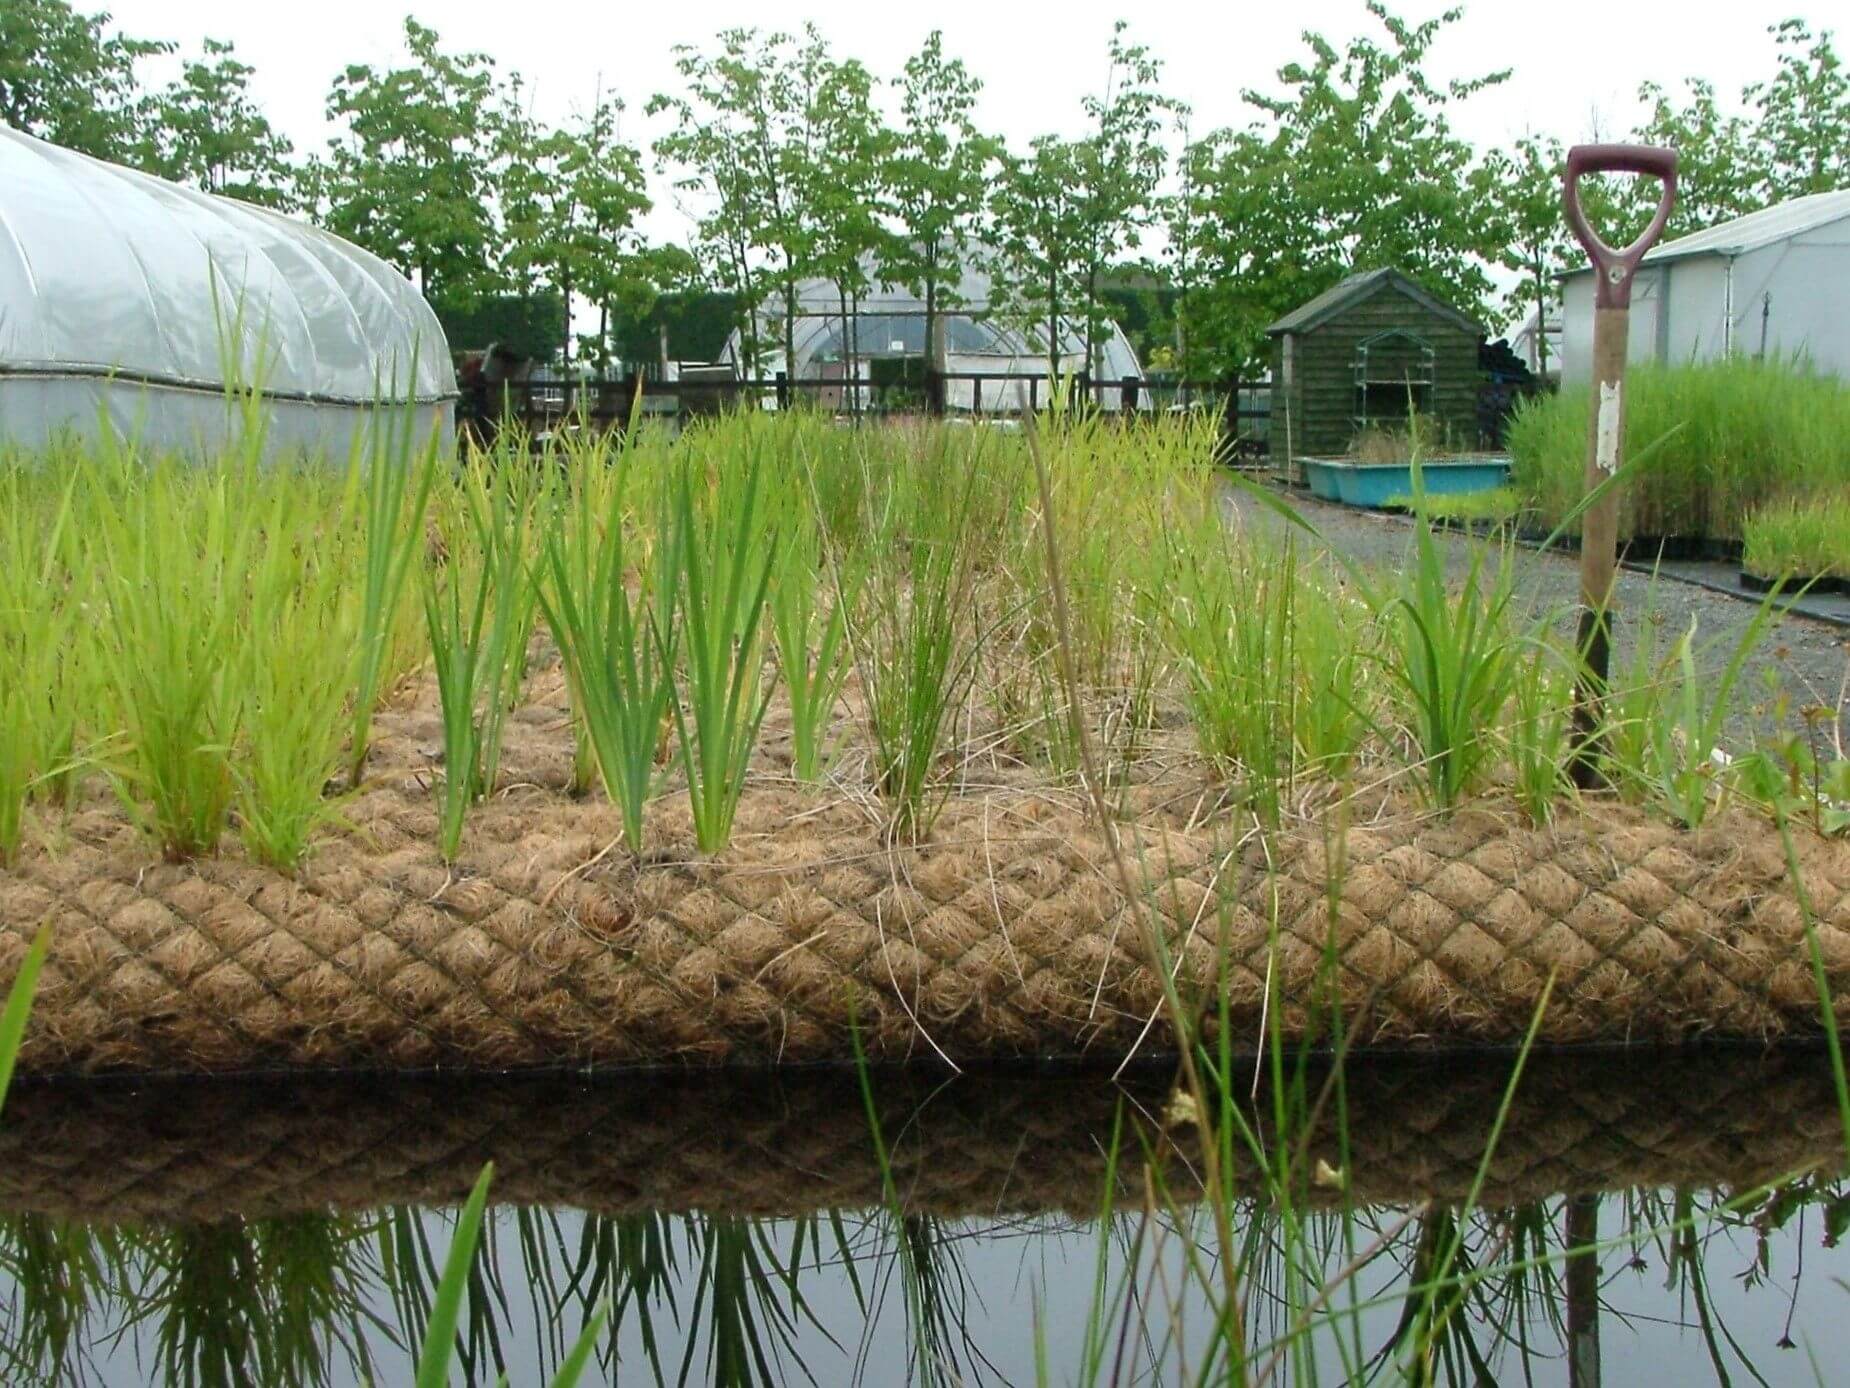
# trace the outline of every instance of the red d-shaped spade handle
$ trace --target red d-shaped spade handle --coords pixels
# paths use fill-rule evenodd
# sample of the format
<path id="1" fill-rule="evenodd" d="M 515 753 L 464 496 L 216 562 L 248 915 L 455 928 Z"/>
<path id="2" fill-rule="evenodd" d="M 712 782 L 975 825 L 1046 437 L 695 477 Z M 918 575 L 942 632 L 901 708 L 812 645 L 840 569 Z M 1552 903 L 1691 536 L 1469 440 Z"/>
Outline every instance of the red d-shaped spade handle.
<path id="1" fill-rule="evenodd" d="M 1597 144 L 1572 146 L 1566 158 L 1563 199 L 1570 228 L 1590 256 L 1597 274 L 1596 305 L 1603 308 L 1629 308 L 1632 279 L 1642 257 L 1659 239 L 1674 203 L 1677 179 L 1677 153 L 1672 149 L 1626 144 Z M 1618 250 L 1607 245 L 1592 228 L 1584 215 L 1577 183 L 1584 174 L 1622 172 L 1658 178 L 1663 185 L 1656 213 L 1643 233 L 1627 247 Z"/>

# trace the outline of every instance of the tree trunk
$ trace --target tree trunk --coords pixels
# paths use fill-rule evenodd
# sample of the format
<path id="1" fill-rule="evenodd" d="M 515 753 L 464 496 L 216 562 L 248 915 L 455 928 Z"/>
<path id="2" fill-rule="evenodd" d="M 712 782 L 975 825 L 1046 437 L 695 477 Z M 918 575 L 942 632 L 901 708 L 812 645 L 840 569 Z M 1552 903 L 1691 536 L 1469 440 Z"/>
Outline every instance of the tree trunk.
<path id="1" fill-rule="evenodd" d="M 572 338 L 571 319 L 572 289 L 570 276 L 561 276 L 561 291 L 563 303 L 563 326 L 561 351 L 563 368 L 569 372 L 572 362 Z"/>
<path id="2" fill-rule="evenodd" d="M 1096 380 L 1100 374 L 1097 350 L 1096 326 L 1098 318 L 1098 264 L 1096 258 L 1088 265 L 1085 347 L 1086 375 Z"/>
<path id="3" fill-rule="evenodd" d="M 793 382 L 797 379 L 794 349 L 794 324 L 796 316 L 796 280 L 787 276 L 784 282 L 784 315 L 783 344 L 785 360 L 785 369 L 788 379 Z"/>
<path id="4" fill-rule="evenodd" d="M 854 365 L 854 354 L 851 339 L 851 329 L 847 291 L 844 282 L 838 280 L 836 284 L 842 328 L 841 341 L 844 387 L 844 400 L 851 418 L 856 412 L 856 403 Z"/>
<path id="5" fill-rule="evenodd" d="M 1047 332 L 1050 391 L 1058 377 L 1060 352 L 1058 279 L 1057 264 L 1050 255 L 1048 266 L 1048 321 L 1045 327 Z"/>
<path id="6" fill-rule="evenodd" d="M 938 361 L 938 248 L 933 246 L 925 255 L 925 366 L 921 379 L 925 388 L 925 407 L 935 415 L 944 414 L 945 379 L 937 374 L 945 369 Z M 932 388 L 932 378 L 939 382 Z"/>
<path id="7" fill-rule="evenodd" d="M 1545 379 L 1548 369 L 1548 352 L 1546 340 L 1546 288 L 1542 258 L 1538 253 L 1534 261 L 1534 266 L 1537 300 L 1537 343 L 1539 375 Z"/>
<path id="8" fill-rule="evenodd" d="M 932 373 L 940 369 L 936 359 L 937 273 L 937 251 L 935 244 L 926 252 L 924 343 L 923 349 L 925 380 L 929 395 Z"/>

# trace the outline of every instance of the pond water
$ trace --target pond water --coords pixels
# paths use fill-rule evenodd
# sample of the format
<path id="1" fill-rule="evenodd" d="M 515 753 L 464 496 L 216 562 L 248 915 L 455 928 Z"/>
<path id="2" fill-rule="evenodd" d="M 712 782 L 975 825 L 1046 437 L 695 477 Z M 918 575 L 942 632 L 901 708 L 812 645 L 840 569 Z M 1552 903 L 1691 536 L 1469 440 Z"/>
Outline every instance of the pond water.
<path id="1" fill-rule="evenodd" d="M 957 1078 L 881 1073 L 870 1084 L 888 1164 L 879 1161 L 859 1080 L 849 1075 L 16 1086 L 0 1124 L 0 1377 L 9 1383 L 408 1383 L 459 1205 L 485 1160 L 495 1161 L 494 1206 L 464 1312 L 455 1382 L 543 1383 L 595 1307 L 612 1306 L 590 1381 L 636 1383 L 1166 1383 L 1193 1380 L 1232 1296 L 1254 1381 L 1286 1382 L 1795 1383 L 1834 1382 L 1850 1350 L 1850 1259 L 1837 1240 L 1850 1215 L 1829 1059 L 1813 1052 L 1563 1055 L 1531 1058 L 1501 1122 L 1511 1060 L 1351 1062 L 1338 1084 L 1313 1064 L 1263 1085 L 1237 1121 L 1261 1149 L 1291 1153 L 1286 1199 L 1242 1156 L 1230 1166 L 1231 1280 L 1209 1253 L 1221 1243 L 1191 1128 L 1152 1121 L 1170 1101 L 1169 1076 L 1019 1069 Z"/>

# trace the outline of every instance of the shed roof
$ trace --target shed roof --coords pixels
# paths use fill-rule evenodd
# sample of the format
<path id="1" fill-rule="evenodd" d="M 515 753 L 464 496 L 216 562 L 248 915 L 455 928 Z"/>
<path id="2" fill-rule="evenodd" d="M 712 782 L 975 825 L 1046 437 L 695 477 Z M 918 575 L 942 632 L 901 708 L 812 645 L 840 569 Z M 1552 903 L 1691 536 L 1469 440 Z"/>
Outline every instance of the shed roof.
<path id="1" fill-rule="evenodd" d="M 1405 274 L 1390 268 L 1380 268 L 1351 275 L 1277 320 L 1266 329 L 1268 335 L 1310 331 L 1364 299 L 1390 289 L 1400 292 L 1434 314 L 1448 319 L 1466 331 L 1481 335 L 1484 327 L 1478 321 L 1428 292 Z"/>
<path id="2" fill-rule="evenodd" d="M 1664 263 L 1707 254 L 1735 256 L 1771 245 L 1850 217 L 1850 189 L 1808 195 L 1781 202 L 1695 233 L 1666 242 L 1645 253 L 1642 264 Z M 1563 279 L 1592 271 L 1590 264 L 1564 273 Z"/>

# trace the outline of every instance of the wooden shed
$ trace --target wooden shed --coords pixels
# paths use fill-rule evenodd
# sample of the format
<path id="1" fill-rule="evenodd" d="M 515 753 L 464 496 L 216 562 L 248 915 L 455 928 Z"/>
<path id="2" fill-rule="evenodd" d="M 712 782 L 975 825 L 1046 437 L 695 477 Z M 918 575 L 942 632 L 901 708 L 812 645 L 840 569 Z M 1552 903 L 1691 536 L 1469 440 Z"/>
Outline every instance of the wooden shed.
<path id="1" fill-rule="evenodd" d="M 1293 457 L 1344 455 L 1367 428 L 1404 426 L 1410 407 L 1437 423 L 1453 441 L 1468 447 L 1477 442 L 1480 324 L 1396 270 L 1378 269 L 1352 275 L 1273 323 L 1266 331 L 1273 341 L 1270 446 L 1274 466 L 1284 468 Z"/>

